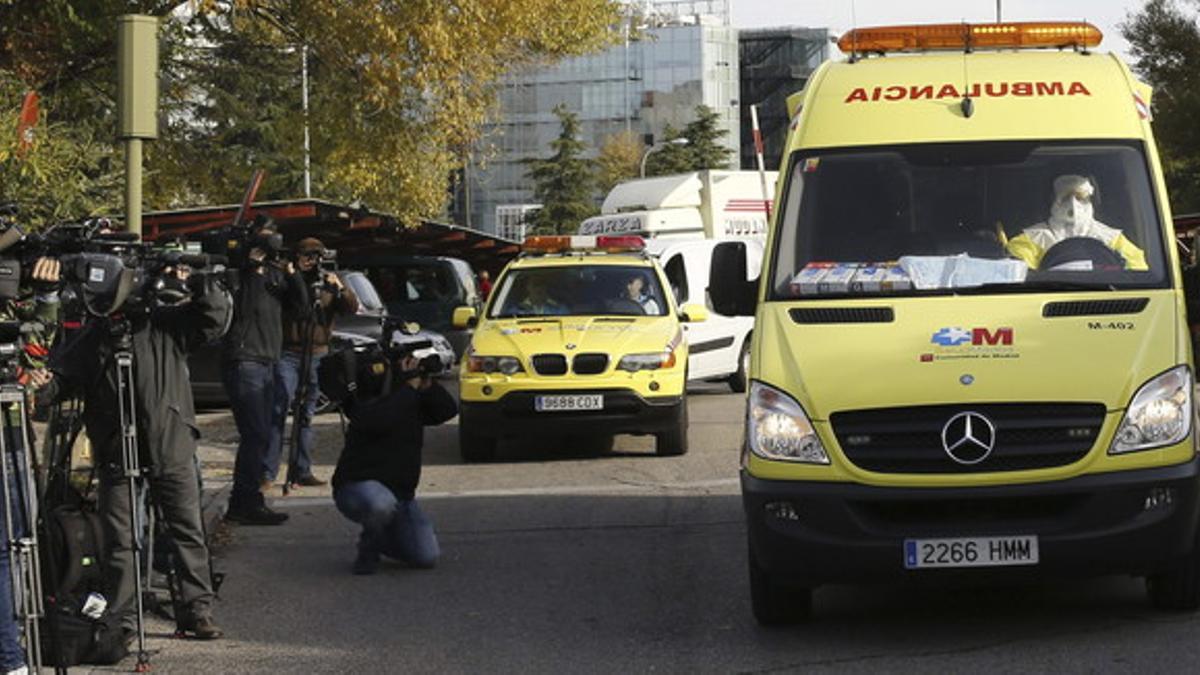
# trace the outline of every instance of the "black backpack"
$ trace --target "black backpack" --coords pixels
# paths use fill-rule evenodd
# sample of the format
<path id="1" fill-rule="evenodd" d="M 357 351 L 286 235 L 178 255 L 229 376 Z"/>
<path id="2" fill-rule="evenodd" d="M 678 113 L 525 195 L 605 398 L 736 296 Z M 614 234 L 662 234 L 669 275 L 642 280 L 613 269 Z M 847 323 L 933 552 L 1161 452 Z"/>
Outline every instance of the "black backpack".
<path id="1" fill-rule="evenodd" d="M 119 662 L 127 653 L 120 625 L 111 613 L 106 613 L 96 620 L 82 614 L 81 609 L 91 591 L 102 592 L 104 588 L 103 554 L 105 541 L 100 517 L 88 501 L 55 506 L 45 518 L 47 541 L 43 574 L 48 593 L 53 596 L 53 602 L 47 604 L 47 616 L 40 631 L 46 663 L 51 665 L 72 666 L 86 663 L 104 665 Z"/>
<path id="2" fill-rule="evenodd" d="M 58 596 L 86 597 L 90 592 L 102 590 L 104 582 L 104 572 L 102 562 L 105 549 L 105 540 L 100 517 L 88 503 L 60 505 L 52 509 L 45 519 L 48 538 L 46 555 L 53 556 L 53 568 L 47 563 L 44 576 L 49 591 Z"/>

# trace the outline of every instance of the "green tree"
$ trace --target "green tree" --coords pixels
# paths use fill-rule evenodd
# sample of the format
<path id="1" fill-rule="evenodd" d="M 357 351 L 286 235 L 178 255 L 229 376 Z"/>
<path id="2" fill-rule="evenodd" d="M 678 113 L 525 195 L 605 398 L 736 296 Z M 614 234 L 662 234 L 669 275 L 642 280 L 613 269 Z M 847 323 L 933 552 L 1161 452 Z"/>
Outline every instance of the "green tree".
<path id="1" fill-rule="evenodd" d="M 597 176 L 597 188 L 606 195 L 617 183 L 639 176 L 640 162 L 646 147 L 638 135 L 628 132 L 621 132 L 608 137 L 601 143 L 595 163 Z"/>
<path id="2" fill-rule="evenodd" d="M 251 168 L 266 167 L 269 173 L 263 196 L 296 196 L 302 158 L 298 46 L 308 44 L 312 67 L 310 124 L 315 195 L 338 200 L 360 199 L 376 210 L 391 211 L 408 224 L 443 212 L 449 180 L 496 110 L 495 83 L 508 69 L 593 51 L 620 37 L 609 29 L 618 23 L 622 5 L 616 0 L 408 0 L 401 2 L 333 2 L 313 0 L 0 0 L 0 67 L 24 87 L 41 92 L 51 125 L 62 124 L 76 137 L 104 150 L 104 163 L 115 163 L 115 28 L 118 15 L 137 12 L 163 18 L 160 45 L 162 68 L 160 139 L 146 146 L 148 208 L 237 201 Z M 5 99 L 0 108 L 16 106 L 20 101 Z"/>
<path id="3" fill-rule="evenodd" d="M 720 142 L 727 134 L 727 130 L 718 126 L 720 115 L 706 105 L 698 105 L 695 109 L 695 119 L 687 124 L 681 131 L 668 124 L 664 129 L 663 144 L 678 138 L 688 139 L 686 144 L 666 145 L 655 151 L 647 160 L 647 176 L 665 175 L 712 169 L 729 169 L 732 151 Z"/>
<path id="4" fill-rule="evenodd" d="M 535 183 L 534 196 L 543 206 L 532 216 L 531 223 L 535 232 L 558 234 L 574 232 L 582 220 L 599 212 L 593 197 L 595 182 L 592 162 L 582 156 L 587 147 L 578 137 L 579 125 L 577 115 L 567 109 L 564 104 L 559 104 L 553 111 L 560 121 L 561 129 L 559 136 L 549 144 L 553 153 L 549 158 L 525 160 L 528 166 L 527 177 Z"/>
<path id="5" fill-rule="evenodd" d="M 680 131 L 668 123 L 664 128 L 663 139 L 646 159 L 646 177 L 690 172 L 694 170 L 691 156 L 686 145 L 673 143 L 671 141 L 685 137 Z"/>
<path id="6" fill-rule="evenodd" d="M 1173 0 L 1149 0 L 1141 10 L 1131 15 L 1121 26 L 1122 33 L 1129 42 L 1134 71 L 1156 90 L 1152 99 L 1153 123 L 1173 210 L 1177 213 L 1200 212 L 1200 127 L 1195 124 L 1196 111 L 1200 109 L 1200 84 L 1195 75 L 1200 69 L 1200 27 L 1197 23 L 1195 10 L 1200 4 L 1199 0 L 1187 0 L 1193 11 L 1187 11 Z"/>
<path id="7" fill-rule="evenodd" d="M 681 136 L 688 139 L 689 143 L 683 147 L 690 159 L 692 170 L 696 171 L 708 169 L 728 169 L 732 150 L 720 143 L 727 134 L 727 130 L 718 126 L 720 117 L 717 112 L 705 105 L 700 105 L 695 108 L 696 118 L 685 126 Z"/>

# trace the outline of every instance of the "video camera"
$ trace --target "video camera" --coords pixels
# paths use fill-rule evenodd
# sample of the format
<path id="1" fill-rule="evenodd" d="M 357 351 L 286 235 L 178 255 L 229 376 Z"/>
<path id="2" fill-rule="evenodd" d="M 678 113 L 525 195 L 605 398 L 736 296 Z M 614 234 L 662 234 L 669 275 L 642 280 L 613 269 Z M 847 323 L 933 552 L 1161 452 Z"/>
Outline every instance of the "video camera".
<path id="1" fill-rule="evenodd" d="M 65 307 L 80 304 L 87 313 L 96 316 L 106 316 L 120 310 L 126 313 L 180 303 L 204 282 L 201 276 L 194 276 L 190 288 L 176 277 L 163 274 L 168 269 L 183 266 L 199 269 L 224 262 L 221 257 L 160 248 L 142 242 L 135 233 L 109 231 L 112 223 L 105 219 L 93 219 L 75 223 L 58 224 L 40 233 L 24 233 L 18 225 L 0 220 L 0 247 L 0 301 L 21 299 L 28 273 L 39 258 L 57 259 L 60 264 L 60 283 Z"/>
<path id="2" fill-rule="evenodd" d="M 439 355 L 432 353 L 433 345 L 431 340 L 419 336 L 418 324 L 392 319 L 384 321 L 383 344 L 372 342 L 347 346 L 332 352 L 322 359 L 318 368 L 319 389 L 333 402 L 342 403 L 350 399 L 367 400 L 388 394 L 398 388 L 402 382 L 418 377 L 435 377 L 444 371 Z M 417 358 L 416 369 L 403 370 L 399 365 L 409 356 Z"/>
<path id="3" fill-rule="evenodd" d="M 240 269 L 253 268 L 281 259 L 286 251 L 283 242 L 283 236 L 274 230 L 274 221 L 261 213 L 248 222 L 237 221 L 223 228 L 203 235 L 200 239 L 202 253 L 210 255 L 219 255 L 227 258 L 229 266 Z M 263 254 L 261 259 L 255 259 L 250 253 L 257 248 Z"/>

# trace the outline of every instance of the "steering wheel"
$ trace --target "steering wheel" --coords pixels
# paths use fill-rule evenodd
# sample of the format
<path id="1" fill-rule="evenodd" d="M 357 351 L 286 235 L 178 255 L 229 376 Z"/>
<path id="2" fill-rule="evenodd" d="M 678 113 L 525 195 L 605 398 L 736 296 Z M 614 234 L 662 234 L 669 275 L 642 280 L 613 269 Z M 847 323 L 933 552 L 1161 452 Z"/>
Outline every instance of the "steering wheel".
<path id="1" fill-rule="evenodd" d="M 629 298 L 622 297 L 608 302 L 608 309 L 615 313 L 637 315 L 645 315 L 645 311 L 641 304 Z"/>
<path id="2" fill-rule="evenodd" d="M 1058 266 L 1073 262 L 1091 261 L 1093 270 L 1125 270 L 1125 261 L 1123 257 L 1100 240 L 1089 237 L 1072 237 L 1063 240 L 1050 247 L 1044 255 L 1039 266 L 1040 271 L 1052 270 Z"/>

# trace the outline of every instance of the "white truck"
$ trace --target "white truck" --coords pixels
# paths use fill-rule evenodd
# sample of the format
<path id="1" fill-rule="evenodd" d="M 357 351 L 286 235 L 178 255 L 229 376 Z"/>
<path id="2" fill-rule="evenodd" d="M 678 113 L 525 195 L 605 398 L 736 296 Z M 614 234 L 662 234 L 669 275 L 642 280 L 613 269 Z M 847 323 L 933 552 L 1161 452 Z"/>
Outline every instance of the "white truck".
<path id="1" fill-rule="evenodd" d="M 647 252 L 658 258 L 670 283 L 677 305 L 691 303 L 711 305 L 708 301 L 709 270 L 713 248 L 721 241 L 737 239 L 746 241 L 748 278 L 756 278 L 761 266 L 770 202 L 763 198 L 762 178 L 758 172 L 711 170 L 627 181 L 616 186 L 603 201 L 602 214 L 581 222 L 579 235 L 637 234 L 647 238 Z M 694 380 L 725 379 L 733 390 L 742 393 L 747 385 L 750 335 L 753 329 L 753 317 L 727 317 L 712 311 L 707 321 L 684 325 L 689 345 L 688 378 Z M 772 195 L 777 172 L 766 172 L 767 185 Z"/>
<path id="2" fill-rule="evenodd" d="M 697 238 L 720 239 L 765 237 L 768 225 L 768 204 L 763 195 L 762 179 L 758 171 L 705 170 L 687 173 L 632 180 L 618 184 L 606 197 L 601 207 L 601 214 L 582 221 L 579 231 L 580 235 L 639 234 L 648 237 Z M 773 191 L 778 172 L 766 172 L 767 188 Z"/>

